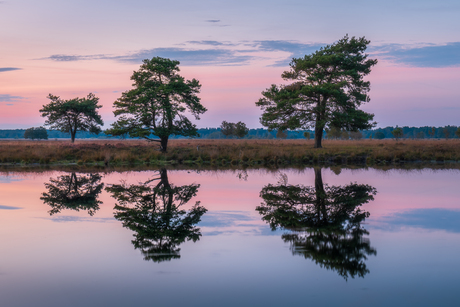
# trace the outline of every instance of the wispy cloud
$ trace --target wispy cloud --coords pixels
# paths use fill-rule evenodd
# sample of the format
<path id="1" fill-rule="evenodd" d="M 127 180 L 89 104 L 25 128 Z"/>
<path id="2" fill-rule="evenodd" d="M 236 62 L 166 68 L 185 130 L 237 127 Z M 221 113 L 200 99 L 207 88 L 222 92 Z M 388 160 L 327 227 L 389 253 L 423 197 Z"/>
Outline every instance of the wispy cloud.
<path id="1" fill-rule="evenodd" d="M 24 97 L 18 96 L 14 96 L 7 94 L 0 94 L 0 102 L 14 102 L 20 100 L 27 99 Z"/>
<path id="2" fill-rule="evenodd" d="M 310 43 L 303 43 L 298 41 L 284 40 L 269 40 L 234 42 L 210 40 L 200 40 L 198 41 L 187 41 L 179 47 L 156 48 L 137 51 L 122 55 L 99 54 L 91 55 L 75 55 L 57 54 L 41 59 L 62 62 L 97 60 L 111 60 L 130 63 L 140 63 L 145 59 L 157 56 L 179 60 L 183 66 L 224 66 L 228 65 L 237 66 L 248 65 L 252 60 L 269 59 L 276 53 L 275 57 L 269 66 L 288 66 L 292 58 L 302 57 L 318 50 L 326 44 Z M 378 58 L 385 59 L 398 63 L 419 67 L 447 67 L 460 65 L 460 41 L 443 45 L 436 45 L 412 46 L 397 44 L 390 44 L 379 46 L 370 46 L 369 53 Z M 1 68 L 5 71 L 12 68 Z"/>
<path id="3" fill-rule="evenodd" d="M 310 53 L 315 51 L 319 49 L 322 45 L 301 43 L 296 41 L 280 40 L 265 40 L 261 41 L 257 41 L 253 43 L 261 50 L 270 51 L 284 51 L 294 53 L 300 53 L 298 52 L 306 53 Z"/>
<path id="4" fill-rule="evenodd" d="M 108 57 L 110 56 L 98 54 L 100 55 L 68 55 L 59 54 L 55 55 L 51 55 L 50 57 L 42 58 L 40 59 L 47 59 L 55 61 L 64 62 L 78 61 L 87 60 L 108 59 L 111 57 Z"/>
<path id="5" fill-rule="evenodd" d="M 201 41 L 187 41 L 187 43 L 192 44 L 202 45 L 215 46 L 234 46 L 239 45 L 229 42 L 222 42 L 211 40 L 203 40 Z"/>
<path id="6" fill-rule="evenodd" d="M 5 72 L 9 71 L 22 70 L 21 68 L 11 67 L 0 67 L 0 72 Z"/>
<path id="7" fill-rule="evenodd" d="M 304 56 L 305 54 L 309 54 L 321 48 L 324 45 L 303 43 L 295 41 L 281 40 L 266 40 L 262 41 L 256 41 L 254 45 L 260 50 L 265 51 L 269 51 L 273 52 L 280 51 L 288 52 L 292 55 L 283 60 L 276 61 L 272 66 L 287 66 L 290 62 L 292 58 Z"/>
<path id="8" fill-rule="evenodd" d="M 112 222 L 116 221 L 115 218 L 111 217 L 104 218 L 88 217 L 68 216 L 54 216 L 56 217 L 43 218 L 50 220 L 54 222 L 95 222 L 99 223 Z"/>
<path id="9" fill-rule="evenodd" d="M 216 19 L 213 19 L 209 20 L 205 20 L 205 22 L 213 23 L 217 23 L 222 21 L 217 19 Z"/>
<path id="10" fill-rule="evenodd" d="M 114 56 L 106 55 L 52 55 L 49 57 L 39 59 L 42 60 L 51 60 L 61 62 L 93 60 L 98 60 L 102 59 L 107 60 L 113 60 L 121 62 L 130 62 L 141 63 L 143 59 L 148 59 L 157 56 L 179 60 L 181 64 L 186 66 L 211 65 L 215 65 L 219 66 L 224 65 L 246 65 L 254 57 L 240 54 L 239 52 L 228 49 L 202 49 L 172 48 L 156 48 L 152 49 L 144 50 L 127 55 Z"/>
<path id="11" fill-rule="evenodd" d="M 245 55 L 241 55 L 237 52 L 229 49 L 207 49 L 193 50 L 181 48 L 156 48 L 154 49 L 146 50 L 126 56 L 115 57 L 113 58 L 119 61 L 134 62 L 139 62 L 147 58 L 151 58 L 155 56 L 170 58 L 179 60 L 182 64 L 187 66 L 208 65 L 246 65 L 254 57 Z"/>
<path id="12" fill-rule="evenodd" d="M 292 57 L 298 57 L 316 50 L 321 46 L 314 44 L 306 44 L 294 41 L 272 40 L 249 42 L 235 42 L 208 40 L 202 40 L 198 41 L 188 41 L 180 45 L 188 45 L 189 47 L 156 48 L 143 50 L 124 55 L 110 55 L 106 54 L 86 55 L 76 55 L 56 54 L 39 60 L 50 60 L 60 62 L 82 61 L 93 60 L 113 60 L 121 62 L 131 62 L 140 63 L 142 60 L 156 56 L 175 59 L 179 60 L 183 66 L 223 66 L 230 65 L 235 66 L 248 65 L 250 61 L 258 59 L 266 59 L 266 57 L 251 54 L 258 52 L 275 52 L 282 51 L 291 54 L 284 59 L 278 60 L 270 66 L 287 66 Z M 192 47 L 194 45 L 203 46 L 198 49 Z"/>
<path id="13" fill-rule="evenodd" d="M 411 46 L 396 44 L 391 44 L 369 48 L 376 55 L 380 57 L 394 62 L 416 67 L 427 67 L 438 68 L 445 67 L 460 66 L 460 42 L 454 42 L 443 45 Z"/>

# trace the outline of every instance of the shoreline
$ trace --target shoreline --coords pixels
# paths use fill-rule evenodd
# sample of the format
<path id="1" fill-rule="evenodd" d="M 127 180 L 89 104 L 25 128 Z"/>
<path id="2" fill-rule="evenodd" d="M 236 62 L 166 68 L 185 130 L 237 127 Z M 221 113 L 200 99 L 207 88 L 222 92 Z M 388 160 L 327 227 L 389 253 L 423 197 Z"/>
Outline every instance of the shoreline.
<path id="1" fill-rule="evenodd" d="M 208 165 L 217 167 L 234 166 L 290 166 L 341 165 L 357 165 L 361 166 L 415 164 L 460 164 L 460 139 L 438 140 L 323 140 L 323 149 L 313 149 L 313 140 L 288 140 L 232 139 L 220 140 L 198 139 L 187 139 L 185 140 L 169 140 L 167 153 L 159 153 L 157 144 L 141 140 L 78 140 L 73 144 L 67 141 L 49 141 L 0 140 L 0 167 L 19 166 L 36 167 L 47 166 L 51 167 L 70 166 L 137 166 L 141 165 L 152 166 L 193 166 Z"/>

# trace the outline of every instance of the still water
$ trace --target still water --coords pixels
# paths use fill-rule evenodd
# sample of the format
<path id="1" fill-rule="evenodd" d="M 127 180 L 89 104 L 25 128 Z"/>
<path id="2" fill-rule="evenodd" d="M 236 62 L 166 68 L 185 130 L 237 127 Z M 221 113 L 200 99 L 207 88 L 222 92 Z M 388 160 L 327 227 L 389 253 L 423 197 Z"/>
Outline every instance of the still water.
<path id="1" fill-rule="evenodd" d="M 70 172 L 0 172 L 0 306 L 166 306 L 460 306 L 460 170 L 365 170 L 308 168 L 303 170 L 285 169 L 281 170 L 215 171 L 171 170 L 92 173 Z"/>

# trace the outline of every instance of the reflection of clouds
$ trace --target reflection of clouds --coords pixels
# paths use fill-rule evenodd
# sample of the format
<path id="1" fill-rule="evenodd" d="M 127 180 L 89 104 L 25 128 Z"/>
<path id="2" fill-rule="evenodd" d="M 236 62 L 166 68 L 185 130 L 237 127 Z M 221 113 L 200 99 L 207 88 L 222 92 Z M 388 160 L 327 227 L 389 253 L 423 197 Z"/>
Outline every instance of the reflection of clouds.
<path id="1" fill-rule="evenodd" d="M 25 179 L 21 178 L 12 176 L 1 176 L 0 174 L 0 183 L 9 183 L 22 181 Z"/>
<path id="2" fill-rule="evenodd" d="M 214 212 L 209 212 L 204 216 L 201 219 L 199 226 L 204 227 L 224 227 L 239 226 L 241 221 L 253 221 L 257 218 L 252 216 L 250 212 L 240 211 L 212 211 Z"/>
<path id="3" fill-rule="evenodd" d="M 22 207 L 18 207 L 10 206 L 0 205 L 0 210 L 14 210 L 23 209 Z"/>
<path id="4" fill-rule="evenodd" d="M 21 70 L 21 68 L 13 67 L 0 67 L 0 72 L 5 72 L 10 71 Z M 3 2 L 1 1 L 0 1 L 1 4 Z"/>
<path id="5" fill-rule="evenodd" d="M 42 218 L 45 219 L 50 220 L 54 222 L 95 222 L 99 223 L 112 222 L 116 221 L 116 219 L 112 217 L 106 218 L 96 218 L 88 217 L 68 216 L 54 216 L 47 218 Z"/>
<path id="6" fill-rule="evenodd" d="M 209 212 L 201 218 L 200 227 L 204 227 L 202 234 L 206 236 L 231 235 L 231 234 L 246 235 L 273 236 L 278 236 L 286 232 L 285 230 L 280 230 L 272 231 L 266 224 L 254 223 L 260 221 L 257 216 L 253 216 L 252 212 L 240 211 L 212 211 L 214 212 Z M 217 231 L 213 229 L 217 227 Z"/>
<path id="7" fill-rule="evenodd" d="M 202 231 L 202 234 L 205 236 L 211 236 L 226 235 L 235 233 L 239 233 L 238 232 L 233 230 L 234 231 L 231 230 L 227 231 Z"/>
<path id="8" fill-rule="evenodd" d="M 431 209 L 417 209 L 403 212 L 399 212 L 389 216 L 386 216 L 377 221 L 376 225 L 370 226 L 374 228 L 389 230 L 398 230 L 403 227 L 410 227 L 437 230 L 441 230 L 458 233 L 460 232 L 460 210 L 439 209 L 435 208 Z"/>

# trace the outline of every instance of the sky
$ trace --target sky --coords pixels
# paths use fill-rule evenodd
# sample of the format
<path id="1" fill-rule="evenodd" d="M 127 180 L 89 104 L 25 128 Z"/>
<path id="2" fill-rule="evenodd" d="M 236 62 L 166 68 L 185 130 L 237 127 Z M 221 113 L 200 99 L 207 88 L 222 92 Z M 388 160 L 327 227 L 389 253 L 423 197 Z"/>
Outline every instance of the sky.
<path id="1" fill-rule="evenodd" d="M 360 37 L 364 36 L 371 41 L 366 53 L 379 61 L 367 78 L 371 82 L 370 101 L 361 108 L 374 114 L 379 127 L 394 126 L 431 126 L 460 125 L 460 12 L 460 2 L 456 0 L 435 1 L 431 0 L 325 0 L 321 1 L 299 0 L 192 1 L 120 0 L 5 0 L 0 2 L 0 129 L 19 129 L 43 125 L 45 119 L 40 116 L 39 109 L 50 101 L 46 98 L 50 93 L 65 99 L 85 96 L 91 92 L 100 98 L 101 110 L 106 130 L 114 120 L 112 104 L 122 93 L 132 88 L 130 77 L 144 59 L 160 56 L 180 61 L 181 74 L 188 79 L 197 78 L 202 85 L 200 96 L 202 104 L 209 110 L 196 123 L 198 128 L 217 127 L 225 120 L 232 122 L 243 121 L 251 128 L 261 128 L 259 121 L 261 110 L 255 105 L 264 90 L 272 84 L 282 84 L 281 72 L 289 69 L 290 59 L 312 53 L 321 47 L 335 42 L 346 35 Z"/>

